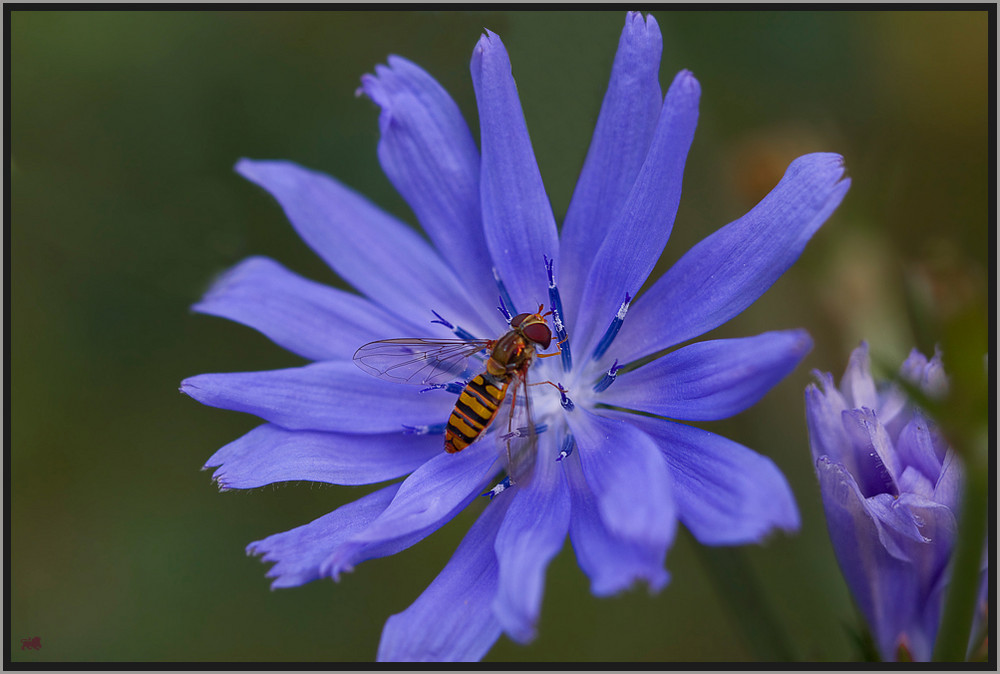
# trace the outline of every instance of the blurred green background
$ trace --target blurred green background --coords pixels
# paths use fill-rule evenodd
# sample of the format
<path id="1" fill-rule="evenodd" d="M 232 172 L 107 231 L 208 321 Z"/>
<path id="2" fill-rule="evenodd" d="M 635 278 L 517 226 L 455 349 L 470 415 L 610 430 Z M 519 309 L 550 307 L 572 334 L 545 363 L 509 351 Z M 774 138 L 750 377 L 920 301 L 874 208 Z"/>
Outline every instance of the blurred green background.
<path id="1" fill-rule="evenodd" d="M 443 566 L 476 513 L 467 512 L 420 544 L 394 557 L 367 562 L 341 580 L 271 592 L 263 564 L 243 554 L 245 544 L 310 521 L 367 490 L 300 483 L 220 495 L 200 467 L 215 450 L 258 424 L 246 415 L 203 407 L 176 390 L 182 378 L 200 373 L 289 367 L 303 362 L 247 328 L 188 311 L 216 274 L 251 254 L 267 254 L 309 278 L 337 285 L 338 279 L 296 236 L 273 200 L 230 170 L 237 157 L 284 158 L 330 173 L 410 223 L 413 216 L 382 174 L 376 158 L 377 107 L 354 93 L 361 75 L 395 52 L 423 65 L 453 95 L 478 135 L 468 61 L 483 26 L 500 34 L 507 46 L 538 161 L 558 221 L 565 213 L 607 82 L 625 12 L 116 12 L 16 11 L 10 14 L 11 230 L 10 656 L 16 661 L 372 661 L 384 619 L 408 606 Z M 692 69 L 703 89 L 698 131 L 687 164 L 683 199 L 662 269 L 707 234 L 744 213 L 775 184 L 792 158 L 810 151 L 843 153 L 854 187 L 796 264 L 760 301 L 713 336 L 743 336 L 777 328 L 807 327 L 817 344 L 804 364 L 754 408 L 729 421 L 704 425 L 772 457 L 788 476 L 802 512 L 803 531 L 743 551 L 801 659 L 838 660 L 857 657 L 850 633 L 858 623 L 829 545 L 808 448 L 802 399 L 813 367 L 841 375 L 851 348 L 866 338 L 876 358 L 896 366 L 914 344 L 928 353 L 960 324 L 951 358 L 981 358 L 986 347 L 990 238 L 988 16 L 987 12 L 657 12 L 665 44 L 660 76 L 665 88 L 679 68 Z M 549 568 L 538 640 L 524 648 L 502 637 L 487 660 L 740 660 L 754 658 L 690 535 L 682 531 L 666 561 L 673 582 L 653 598 L 642 587 L 610 600 L 593 598 L 568 543 Z M 19 639 L 39 635 L 42 651 L 20 651 Z"/>

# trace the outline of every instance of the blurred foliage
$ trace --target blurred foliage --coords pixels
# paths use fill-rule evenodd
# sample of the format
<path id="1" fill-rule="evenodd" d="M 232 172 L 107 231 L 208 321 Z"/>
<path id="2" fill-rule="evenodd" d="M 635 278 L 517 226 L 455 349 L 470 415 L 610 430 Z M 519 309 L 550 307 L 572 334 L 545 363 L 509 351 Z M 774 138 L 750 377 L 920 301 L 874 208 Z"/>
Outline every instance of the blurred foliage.
<path id="1" fill-rule="evenodd" d="M 199 468 L 215 450 L 257 425 L 245 415 L 202 407 L 176 391 L 181 378 L 203 372 L 269 369 L 302 362 L 247 328 L 188 312 L 215 275 L 249 254 L 264 254 L 313 279 L 337 285 L 338 279 L 295 235 L 272 200 L 231 172 L 237 157 L 286 158 L 335 176 L 410 223 L 413 217 L 376 162 L 377 108 L 354 94 L 361 75 L 395 52 L 423 66 L 448 89 L 478 133 L 468 60 L 483 26 L 500 33 L 509 51 L 536 153 L 558 221 L 566 210 L 607 82 L 625 12 L 168 12 L 20 11 L 10 13 L 11 339 L 10 505 L 10 652 L 14 661 L 371 661 L 386 617 L 407 607 L 444 565 L 481 504 L 404 554 L 365 563 L 345 579 L 271 593 L 263 565 L 241 553 L 247 543 L 306 522 L 364 493 L 366 489 L 298 484 L 220 495 Z M 831 552 L 807 444 L 802 395 L 813 367 L 841 375 L 851 348 L 866 338 L 876 359 L 899 363 L 914 344 L 928 355 L 942 343 L 946 367 L 981 360 L 988 342 L 989 259 L 996 242 L 991 216 L 988 12 L 689 12 L 656 11 L 665 38 L 661 82 L 689 67 L 703 85 L 699 127 L 687 166 L 682 203 L 661 271 L 704 236 L 745 212 L 775 184 L 793 157 L 813 150 L 843 153 L 854 186 L 795 266 L 752 308 L 712 335 L 729 337 L 803 325 L 817 342 L 805 364 L 753 409 L 731 420 L 704 426 L 771 456 L 789 478 L 802 510 L 803 531 L 745 549 L 744 555 L 802 659 L 824 661 L 854 658 L 855 613 Z M 538 641 L 523 648 L 502 637 L 488 660 L 745 660 L 755 654 L 742 640 L 686 532 L 681 531 L 667 561 L 673 582 L 655 598 L 640 588 L 613 599 L 594 599 L 568 545 L 550 565 Z M 38 635 L 42 651 L 20 651 L 19 639 Z"/>

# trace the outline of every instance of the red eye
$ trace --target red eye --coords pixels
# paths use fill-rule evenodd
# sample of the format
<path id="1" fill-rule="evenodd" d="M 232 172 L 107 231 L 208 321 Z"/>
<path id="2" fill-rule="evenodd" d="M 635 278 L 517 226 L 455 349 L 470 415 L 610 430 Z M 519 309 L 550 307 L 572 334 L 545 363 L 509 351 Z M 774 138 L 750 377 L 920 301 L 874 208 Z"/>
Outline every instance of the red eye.
<path id="1" fill-rule="evenodd" d="M 545 322 L 539 322 L 537 323 L 532 323 L 524 327 L 523 332 L 526 338 L 540 345 L 543 349 L 549 347 L 551 340 L 551 331 Z"/>
<path id="2" fill-rule="evenodd" d="M 526 313 L 522 313 L 514 316 L 510 321 L 510 325 L 512 328 L 516 328 L 520 326 L 526 318 L 528 318 L 531 314 Z"/>

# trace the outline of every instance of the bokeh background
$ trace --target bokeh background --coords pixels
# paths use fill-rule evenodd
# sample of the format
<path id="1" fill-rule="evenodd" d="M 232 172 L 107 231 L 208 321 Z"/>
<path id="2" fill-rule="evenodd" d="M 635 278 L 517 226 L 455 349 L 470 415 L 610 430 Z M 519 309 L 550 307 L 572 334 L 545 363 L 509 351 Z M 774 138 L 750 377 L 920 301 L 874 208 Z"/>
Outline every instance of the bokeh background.
<path id="1" fill-rule="evenodd" d="M 609 76 L 625 12 L 116 12 L 16 11 L 10 14 L 10 342 L 9 549 L 10 657 L 15 661 L 372 661 L 384 619 L 408 606 L 443 566 L 475 514 L 469 511 L 425 541 L 395 557 L 367 562 L 341 580 L 271 592 L 262 563 L 243 554 L 245 544 L 320 516 L 368 490 L 301 483 L 220 495 L 200 466 L 217 449 L 258 424 L 246 415 L 203 407 L 177 391 L 181 379 L 198 373 L 279 368 L 302 363 L 248 328 L 188 311 L 215 275 L 252 253 L 268 255 L 315 281 L 341 283 L 293 232 L 274 201 L 230 170 L 238 157 L 285 158 L 330 173 L 412 224 L 413 216 L 382 174 L 376 158 L 377 107 L 354 93 L 361 75 L 395 52 L 421 64 L 447 88 L 478 135 L 468 61 L 483 26 L 500 34 L 509 51 L 531 137 L 557 220 L 564 216 Z M 945 363 L 981 358 L 987 347 L 987 302 L 994 228 L 990 166 L 989 13 L 981 12 L 657 12 L 665 44 L 660 76 L 665 89 L 678 69 L 691 68 L 703 87 L 699 127 L 687 164 L 683 199 L 661 270 L 703 237 L 747 211 L 775 184 L 792 158 L 812 150 L 843 153 L 854 187 L 793 268 L 755 305 L 712 336 L 743 336 L 778 328 L 807 327 L 816 343 L 805 363 L 754 408 L 710 428 L 774 458 L 792 484 L 804 520 L 801 533 L 740 550 L 799 658 L 824 661 L 856 658 L 857 617 L 832 555 L 808 450 L 802 395 L 813 367 L 840 375 L 858 340 L 869 339 L 876 361 L 896 366 L 914 345 L 931 354 L 935 343 L 948 343 Z M 757 657 L 700 547 L 682 530 L 666 561 L 673 582 L 656 597 L 639 588 L 610 600 L 592 598 L 568 543 L 549 567 L 538 640 L 524 648 L 502 637 L 486 660 L 743 660 Z M 20 651 L 20 638 L 40 636 L 42 651 Z"/>

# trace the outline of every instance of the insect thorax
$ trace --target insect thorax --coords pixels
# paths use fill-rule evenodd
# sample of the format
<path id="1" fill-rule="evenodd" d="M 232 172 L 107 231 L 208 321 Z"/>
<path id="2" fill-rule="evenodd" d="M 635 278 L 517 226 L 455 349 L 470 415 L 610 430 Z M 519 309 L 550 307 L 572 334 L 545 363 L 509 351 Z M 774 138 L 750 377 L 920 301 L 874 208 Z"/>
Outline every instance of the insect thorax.
<path id="1" fill-rule="evenodd" d="M 515 372 L 530 363 L 535 351 L 533 344 L 514 329 L 498 339 L 491 353 L 490 359 L 487 363 L 487 371 L 491 374 L 498 377 L 510 376 Z"/>

